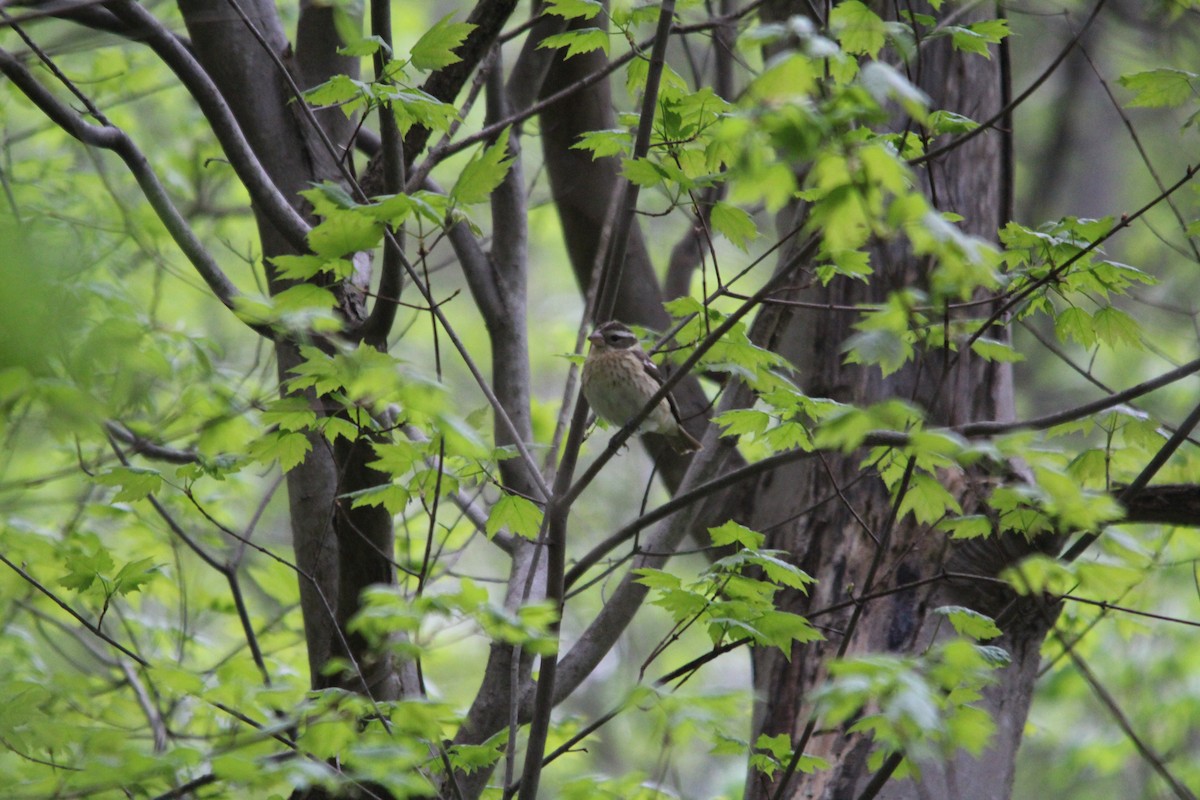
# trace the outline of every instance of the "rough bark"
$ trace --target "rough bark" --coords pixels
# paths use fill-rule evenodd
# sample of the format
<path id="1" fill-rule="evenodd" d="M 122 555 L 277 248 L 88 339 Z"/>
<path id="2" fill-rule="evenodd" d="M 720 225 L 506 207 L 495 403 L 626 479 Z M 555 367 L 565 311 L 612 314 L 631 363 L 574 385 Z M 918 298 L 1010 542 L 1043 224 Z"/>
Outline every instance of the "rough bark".
<path id="1" fill-rule="evenodd" d="M 1007 592 L 979 591 L 975 585 L 931 579 L 949 569 L 990 576 L 1025 549 L 1006 541 L 970 548 L 957 547 L 943 534 L 904 518 L 887 534 L 892 502 L 880 478 L 863 469 L 863 452 L 799 462 L 766 475 L 745 493 L 739 507 L 748 511 L 739 521 L 768 533 L 768 546 L 793 552 L 801 566 L 818 580 L 809 597 L 797 593 L 785 598 L 784 607 L 801 614 L 860 595 L 931 578 L 926 586 L 895 593 L 868 604 L 847 645 L 847 657 L 869 653 L 916 654 L 941 633 L 932 609 L 944 605 L 964 605 L 995 617 L 1014 600 Z M 1012 377 L 1007 366 L 987 364 L 965 352 L 949 363 L 943 350 L 920 353 L 916 361 L 885 379 L 878 368 L 846 364 L 835 355 L 853 332 L 854 313 L 805 311 L 784 322 L 784 328 L 757 331 L 763 341 L 771 339 L 800 366 L 801 384 L 807 393 L 862 405 L 899 397 L 923 407 L 931 421 L 944 424 L 983 419 L 1012 418 Z M 1016 750 L 1031 696 L 1040 645 L 1051 617 L 1028 614 L 997 643 L 1014 657 L 981 703 L 997 721 L 998 731 L 983 758 L 957 757 L 944 764 L 925 764 L 920 786 L 910 781 L 887 783 L 881 798 L 1008 798 Z M 789 660 L 775 650 L 755 649 L 752 660 L 757 703 L 751 735 L 787 733 L 796 741 L 810 718 L 809 696 L 825 679 L 828 660 L 837 652 L 853 611 L 848 608 L 842 615 L 820 619 L 829 632 L 827 642 L 795 647 Z M 1000 134 L 988 134 L 929 166 L 921 176 L 935 207 L 963 215 L 967 232 L 991 239 L 1004 209 Z M 977 117 L 1001 106 L 998 64 L 955 54 L 944 40 L 924 43 L 908 74 L 933 97 L 933 106 Z M 783 798 L 856 798 L 873 777 L 867 763 L 870 741 L 837 729 L 816 734 L 805 743 L 805 751 L 828 759 L 833 769 L 793 777 Z M 898 287 L 923 285 L 925 267 L 898 244 L 874 249 L 872 282 L 841 280 L 796 294 L 798 299 L 844 306 L 880 301 Z M 967 509 L 978 506 L 984 492 L 972 476 L 945 474 L 942 479 Z M 776 797 L 777 783 L 752 774 L 746 783 L 746 800 Z M 884 549 L 873 585 L 864 584 L 881 545 Z"/>

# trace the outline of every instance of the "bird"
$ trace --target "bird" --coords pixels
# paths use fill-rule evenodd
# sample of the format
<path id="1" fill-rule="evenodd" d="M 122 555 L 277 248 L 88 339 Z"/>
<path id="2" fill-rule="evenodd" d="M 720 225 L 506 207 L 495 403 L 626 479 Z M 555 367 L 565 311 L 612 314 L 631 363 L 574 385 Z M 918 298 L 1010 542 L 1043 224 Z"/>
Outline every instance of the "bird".
<path id="1" fill-rule="evenodd" d="M 589 404 L 599 417 L 613 424 L 624 425 L 642 410 L 664 382 L 657 367 L 642 349 L 635 334 L 618 320 L 601 323 L 588 337 L 591 346 L 582 369 L 582 390 Z M 651 412 L 642 424 L 642 431 L 662 434 L 677 453 L 688 453 L 701 449 L 701 443 L 683 428 L 677 406 L 668 393 Z"/>

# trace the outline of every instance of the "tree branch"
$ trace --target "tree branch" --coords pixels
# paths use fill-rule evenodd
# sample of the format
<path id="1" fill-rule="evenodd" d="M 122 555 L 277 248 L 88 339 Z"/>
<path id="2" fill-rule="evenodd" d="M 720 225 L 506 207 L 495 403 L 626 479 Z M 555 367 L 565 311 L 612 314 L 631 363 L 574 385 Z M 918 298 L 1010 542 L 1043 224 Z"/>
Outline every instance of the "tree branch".
<path id="1" fill-rule="evenodd" d="M 1200 371 L 1200 358 L 1187 363 L 1158 377 L 1083 405 L 1045 416 L 1022 421 L 1006 422 L 985 421 L 970 423 L 950 428 L 951 431 L 970 438 L 996 435 L 1021 430 L 1043 430 L 1065 423 L 1074 421 L 1135 399 Z"/>
<path id="2" fill-rule="evenodd" d="M 258 208 L 299 253 L 307 250 L 306 237 L 309 227 L 296 209 L 291 205 L 260 163 L 219 89 L 190 51 L 151 14 L 132 0 L 114 0 L 107 5 L 114 14 L 139 32 L 150 47 L 179 78 L 200 107 L 230 162 Z"/>
<path id="3" fill-rule="evenodd" d="M 175 242 L 220 302 L 232 310 L 240 292 L 212 257 L 175 206 L 145 157 L 122 130 L 110 124 L 92 125 L 56 98 L 8 51 L 0 49 L 0 70 L 54 123 L 82 143 L 116 153 L 125 164 Z M 273 338 L 275 334 L 266 327 L 249 324 L 251 328 L 267 338 Z"/>
<path id="4" fill-rule="evenodd" d="M 618 211 L 599 285 L 597 303 L 590 317 L 597 322 L 606 321 L 612 318 L 616 303 L 632 226 L 636 215 L 640 186 L 627 178 L 624 184 L 624 192 Z M 638 127 L 631 155 L 633 160 L 645 158 L 648 153 L 658 99 L 658 89 L 665 63 L 665 53 L 674 16 L 675 0 L 666 0 L 661 5 L 653 48 L 651 53 L 641 107 Z"/>
<path id="5" fill-rule="evenodd" d="M 386 347 L 386 339 L 394 323 L 403 286 L 403 276 L 399 250 L 403 245 L 403 235 L 401 229 L 393 229 L 392 233 L 396 240 L 396 247 L 384 246 L 379 286 L 375 303 L 369 315 L 357 333 L 366 342 L 380 349 Z M 406 182 L 403 142 L 394 114 L 390 113 L 390 108 L 383 107 L 379 115 L 381 148 L 380 153 L 381 175 L 385 194 L 401 194 Z M 386 60 L 393 47 L 390 3 L 385 0 L 370 0 L 371 31 L 386 45 L 387 54 L 382 49 L 374 54 L 373 61 L 376 82 L 382 82 L 385 77 Z"/>
<path id="6" fill-rule="evenodd" d="M 488 53 L 517 4 L 516 0 L 480 0 L 469 15 L 466 22 L 477 26 L 454 53 L 460 60 L 433 73 L 422 87 L 423 91 L 443 102 L 452 102 L 471 74 Z M 425 148 L 431 130 L 417 124 L 404 139 L 405 164 L 411 166 L 414 158 Z"/>
<path id="7" fill-rule="evenodd" d="M 89 631 L 96 636 L 135 661 L 142 667 L 149 667 L 150 663 L 112 638 L 73 609 L 64 601 L 48 589 L 31 575 L 0 553 L 0 562 L 6 565 L 34 588 L 52 601 L 75 619 Z"/>
<path id="8" fill-rule="evenodd" d="M 1046 69 L 1020 94 L 1014 98 L 992 116 L 973 129 L 942 146 L 928 152 L 923 155 L 909 160 L 910 165 L 915 166 L 932 161 L 962 146 L 977 136 L 991 129 L 997 124 L 1001 122 L 1043 85 L 1057 69 L 1079 42 L 1104 5 L 1107 0 L 1098 0 L 1082 26 Z"/>

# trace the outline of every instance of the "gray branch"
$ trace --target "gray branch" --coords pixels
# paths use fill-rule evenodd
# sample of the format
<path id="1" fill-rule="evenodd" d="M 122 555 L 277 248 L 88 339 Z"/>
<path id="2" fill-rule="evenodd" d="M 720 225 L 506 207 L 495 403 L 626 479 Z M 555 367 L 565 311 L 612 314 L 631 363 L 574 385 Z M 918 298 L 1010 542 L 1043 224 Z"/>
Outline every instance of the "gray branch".
<path id="1" fill-rule="evenodd" d="M 276 185 L 260 162 L 219 89 L 191 52 L 151 14 L 132 0 L 116 0 L 108 5 L 114 14 L 133 28 L 138 34 L 177 76 L 195 100 L 209 123 L 238 177 L 246 187 L 255 205 L 299 252 L 307 251 L 306 238 L 309 226 Z"/>

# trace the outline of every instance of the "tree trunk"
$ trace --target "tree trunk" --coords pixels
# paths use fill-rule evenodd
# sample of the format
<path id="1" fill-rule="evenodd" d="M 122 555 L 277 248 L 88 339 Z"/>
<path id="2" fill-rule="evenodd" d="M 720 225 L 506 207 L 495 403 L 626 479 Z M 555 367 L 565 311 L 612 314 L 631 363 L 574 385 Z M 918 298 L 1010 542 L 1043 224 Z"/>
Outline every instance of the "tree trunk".
<path id="1" fill-rule="evenodd" d="M 394 699 L 401 694 L 400 680 L 389 659 L 373 660 L 364 641 L 346 631 L 346 624 L 358 608 L 361 591 L 371 584 L 392 582 L 393 529 L 391 515 L 379 507 L 351 508 L 337 497 L 382 483 L 387 478 L 365 465 L 375 457 L 368 436 L 333 446 L 316 432 L 308 434 L 311 451 L 287 476 L 293 544 L 301 574 L 299 585 L 313 688 L 338 685 L 381 699 Z M 316 84 L 339 72 L 354 72 L 352 61 L 335 56 L 339 42 L 328 8 L 305 3 L 298 28 L 300 45 L 294 57 L 274 5 L 257 3 L 242 4 L 266 44 L 258 40 L 226 4 L 209 0 L 186 0 L 180 4 L 196 56 L 217 85 L 264 169 L 285 197 L 292 198 L 297 210 L 305 211 L 299 192 L 320 181 L 339 179 L 334 153 L 329 153 L 298 108 L 290 86 L 267 48 L 306 86 Z M 360 274 L 335 290 L 348 327 L 360 325 L 366 313 L 360 289 L 368 276 Z M 256 209 L 264 259 L 296 252 L 294 248 Z M 346 146 L 352 127 L 339 111 L 321 118 L 335 146 Z M 294 343 L 280 339 L 276 351 L 280 380 L 287 380 L 300 358 Z M 326 676 L 321 671 L 332 656 L 346 657 L 362 671 L 358 675 Z M 339 413 L 339 405 L 309 396 L 317 413 Z M 288 287 L 267 269 L 272 294 Z"/>
<path id="2" fill-rule="evenodd" d="M 846 658 L 871 653 L 918 655 L 950 627 L 932 609 L 961 604 L 994 618 L 1015 600 L 1009 592 L 981 590 L 980 584 L 937 579 L 945 570 L 990 576 L 1028 549 L 998 540 L 968 548 L 907 516 L 888 529 L 894 503 L 878 474 L 863 467 L 868 456 L 861 451 L 798 462 L 762 477 L 733 508 L 752 509 L 742 523 L 768 534 L 767 546 L 789 551 L 817 582 L 808 596 L 795 592 L 783 599 L 783 608 L 803 615 L 860 596 L 911 584 L 920 585 L 867 602 L 848 643 L 843 641 L 854 607 L 818 618 L 828 638 L 823 643 L 794 646 L 790 660 L 777 650 L 755 648 L 752 660 L 757 701 L 751 738 L 787 733 L 795 743 L 810 721 L 812 692 L 827 680 L 827 663 L 844 645 Z M 933 425 L 1013 417 L 1013 391 L 1010 367 L 980 360 L 968 352 L 918 351 L 915 360 L 885 379 L 878 368 L 844 363 L 840 352 L 859 317 L 855 312 L 804 310 L 783 316 L 777 329 L 756 331 L 760 341 L 773 340 L 800 368 L 800 383 L 808 394 L 863 406 L 896 397 L 922 407 Z M 1032 693 L 1041 642 L 1053 616 L 1032 614 L 996 642 L 1013 656 L 981 703 L 998 724 L 989 748 L 979 759 L 963 754 L 944 763 L 923 763 L 920 782 L 890 781 L 878 796 L 892 798 L 1008 798 L 1012 785 L 1015 756 Z M 992 239 L 1007 207 L 1003 134 L 994 132 L 978 137 L 918 173 L 935 208 L 963 215 L 966 232 Z M 932 105 L 981 120 L 1003 104 L 999 62 L 953 52 L 946 38 L 923 43 L 907 74 L 932 97 Z M 829 760 L 832 769 L 792 776 L 782 798 L 858 798 L 877 772 L 867 766 L 872 742 L 861 734 L 819 730 L 803 745 L 806 752 Z M 796 293 L 794 298 L 839 307 L 882 301 L 898 287 L 925 287 L 927 265 L 900 245 L 875 247 L 871 283 L 842 279 Z M 979 475 L 945 473 L 941 480 L 970 514 L 985 498 Z M 746 800 L 776 798 L 780 774 L 773 780 L 752 772 L 746 781 Z M 878 557 L 872 584 L 866 583 Z"/>

